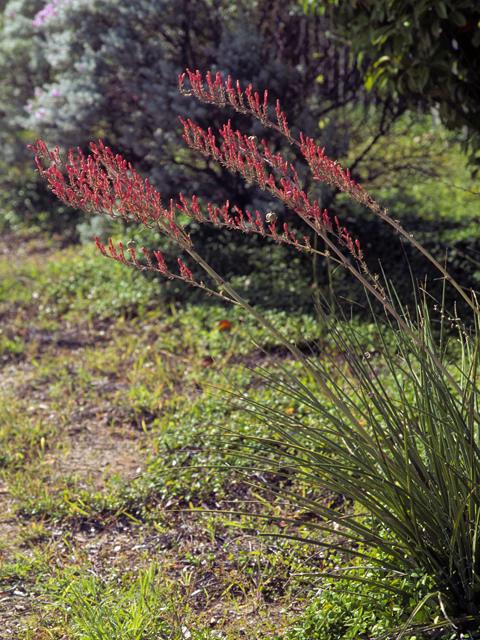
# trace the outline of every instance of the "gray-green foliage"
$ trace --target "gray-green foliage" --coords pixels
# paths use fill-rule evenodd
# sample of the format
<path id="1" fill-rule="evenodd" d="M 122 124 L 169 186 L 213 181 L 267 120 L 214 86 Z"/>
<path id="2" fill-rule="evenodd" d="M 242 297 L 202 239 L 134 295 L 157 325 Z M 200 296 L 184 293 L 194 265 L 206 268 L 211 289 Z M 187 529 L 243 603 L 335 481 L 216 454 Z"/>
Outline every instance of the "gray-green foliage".
<path id="1" fill-rule="evenodd" d="M 126 3 L 119 0 L 60 0 L 46 4 L 29 0 L 10 0 L 0 18 L 0 77 L 2 84 L 0 103 L 0 134 L 4 149 L 3 190 L 15 204 L 16 215 L 22 218 L 21 176 L 11 167 L 14 158 L 20 172 L 27 166 L 33 175 L 31 160 L 26 166 L 26 145 L 38 136 L 48 141 L 61 140 L 62 145 L 85 148 L 99 137 L 114 150 L 123 154 L 160 189 L 165 200 L 178 196 L 179 191 L 196 193 L 199 198 L 215 193 L 215 202 L 220 203 L 236 192 L 240 205 L 267 211 L 273 204 L 251 185 L 242 185 L 222 167 L 216 167 L 183 149 L 182 129 L 177 116 L 194 119 L 202 126 L 218 125 L 233 114 L 221 114 L 207 121 L 207 110 L 204 105 L 188 103 L 177 89 L 177 76 L 187 68 L 217 71 L 239 79 L 243 86 L 251 82 L 261 91 L 268 88 L 272 101 L 281 98 L 283 108 L 307 129 L 316 129 L 320 90 L 322 95 L 322 108 L 330 108 L 335 101 L 352 98 L 361 84 L 357 73 L 345 77 L 341 97 L 334 85 L 327 91 L 313 80 L 338 63 L 330 42 L 321 39 L 320 19 L 313 23 L 287 0 L 277 0 L 272 5 L 263 0 L 234 2 L 203 0 L 136 0 Z M 271 136 L 273 148 L 279 143 Z"/>
<path id="2" fill-rule="evenodd" d="M 36 178 L 27 146 L 33 136 L 24 130 L 22 122 L 27 112 L 25 109 L 37 87 L 48 81 L 49 75 L 48 64 L 40 52 L 37 39 L 32 30 L 32 22 L 36 13 L 43 7 L 43 2 L 36 0 L 14 0 L 7 3 L 4 12 L 0 14 L 0 84 L 2 88 L 0 95 L 0 143 L 2 150 L 0 161 L 0 228 L 7 226 L 15 231 L 23 226 L 36 230 L 54 217 L 59 216 L 68 224 L 72 216 L 65 206 L 55 203 L 48 190 Z"/>

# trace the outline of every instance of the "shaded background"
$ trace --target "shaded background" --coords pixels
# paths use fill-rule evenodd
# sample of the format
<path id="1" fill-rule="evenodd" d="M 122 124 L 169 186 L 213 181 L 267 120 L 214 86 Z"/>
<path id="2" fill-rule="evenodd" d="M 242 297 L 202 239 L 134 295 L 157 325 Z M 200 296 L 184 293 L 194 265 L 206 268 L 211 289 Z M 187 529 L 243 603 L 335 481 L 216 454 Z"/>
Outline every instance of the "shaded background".
<path id="1" fill-rule="evenodd" d="M 161 248 L 167 259 L 176 261 L 178 249 L 162 239 L 98 216 L 87 217 L 58 203 L 35 172 L 32 154 L 25 147 L 38 137 L 65 150 L 71 147 L 88 151 L 88 142 L 99 139 L 126 158 L 161 192 L 164 200 L 195 194 L 201 204 L 229 202 L 264 215 L 273 210 L 292 227 L 300 225 L 294 215 L 253 185 L 186 148 L 178 116 L 191 118 L 203 128 L 217 129 L 228 119 L 245 133 L 267 139 L 270 148 L 283 151 L 304 180 L 304 188 L 360 239 L 372 271 L 385 270 L 404 301 L 412 294 L 410 270 L 421 281 L 430 276 L 429 291 L 438 297 L 441 287 L 434 272 L 408 247 L 403 247 L 394 232 L 330 188 L 312 182 L 295 149 L 286 146 L 282 138 L 228 109 L 217 111 L 179 94 L 177 76 L 187 68 L 230 76 L 262 93 L 267 88 L 272 106 L 279 99 L 295 136 L 301 130 L 326 149 L 328 156 L 351 168 L 353 176 L 441 260 L 450 252 L 453 274 L 472 287 L 478 282 L 480 199 L 468 191 L 476 189 L 473 173 L 478 159 L 479 15 L 474 2 L 405 2 L 400 16 L 393 13 L 386 2 L 347 2 L 267 0 L 230 2 L 219 0 L 135 0 L 127 4 L 114 0 L 54 0 L 49 3 L 27 0 L 1 2 L 0 75 L 2 90 L 0 98 L 0 225 L 5 233 L 53 235 L 61 244 L 91 243 L 94 235 L 132 237 L 149 249 Z M 336 296 L 364 304 L 363 295 L 344 273 L 323 262 L 262 240 L 187 223 L 199 252 L 252 302 L 266 307 L 312 309 L 314 295 L 328 295 L 328 282 L 332 277 Z M 204 297 L 183 283 L 165 283 L 164 297 L 181 302 Z"/>

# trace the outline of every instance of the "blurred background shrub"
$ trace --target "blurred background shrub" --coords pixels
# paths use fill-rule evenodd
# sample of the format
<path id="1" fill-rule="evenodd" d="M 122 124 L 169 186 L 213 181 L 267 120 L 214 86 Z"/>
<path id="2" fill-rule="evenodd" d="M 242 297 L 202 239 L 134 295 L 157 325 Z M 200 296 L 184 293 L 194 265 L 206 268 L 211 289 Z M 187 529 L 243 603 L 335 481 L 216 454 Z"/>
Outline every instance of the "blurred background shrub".
<path id="1" fill-rule="evenodd" d="M 477 264 L 463 255 L 480 249 L 476 220 L 480 218 L 480 199 L 464 191 L 443 188 L 441 180 L 471 188 L 469 171 L 456 134 L 444 131 L 436 114 L 422 113 L 422 95 L 377 92 L 365 88 L 371 61 L 370 53 L 352 47 L 336 11 L 305 13 L 301 5 L 291 0 L 133 0 L 126 4 L 118 0 L 12 0 L 0 2 L 0 145 L 0 229 L 17 233 L 54 235 L 63 243 L 92 243 L 94 235 L 131 237 L 149 249 L 161 247 L 167 258 L 176 261 L 178 250 L 163 240 L 131 228 L 126 233 L 120 223 L 85 215 L 60 204 L 37 178 L 31 153 L 25 148 L 36 137 L 88 152 L 88 143 L 99 138 L 122 155 L 161 192 L 165 202 L 181 193 L 196 195 L 200 203 L 223 204 L 226 200 L 265 216 L 271 209 L 290 224 L 299 224 L 263 191 L 185 148 L 178 116 L 192 119 L 202 127 L 218 128 L 230 117 L 234 126 L 266 139 L 273 152 L 283 148 L 282 138 L 228 109 L 220 113 L 186 99 L 178 92 L 177 78 L 187 67 L 238 78 L 243 86 L 250 83 L 260 92 L 268 89 L 271 106 L 279 99 L 290 122 L 325 147 L 328 155 L 350 168 L 355 178 L 388 205 L 391 216 L 404 219 L 414 234 L 420 233 L 436 256 L 442 259 L 448 246 L 456 261 L 454 267 L 468 272 L 462 281 L 474 284 L 479 277 Z M 362 294 L 323 261 L 291 252 L 261 239 L 248 239 L 188 222 L 194 243 L 209 263 L 226 277 L 233 277 L 251 303 L 269 307 L 290 308 L 293 300 L 301 312 L 312 307 L 313 295 L 326 294 L 330 277 L 338 297 L 356 298 Z M 375 247 L 373 270 L 383 268 L 411 292 L 409 268 L 401 247 L 388 228 L 362 214 L 330 187 L 311 181 L 295 149 L 286 151 L 303 179 L 306 189 L 355 233 L 366 249 Z M 199 293 L 179 282 L 165 286 L 166 295 L 175 300 L 194 300 Z M 422 280 L 429 275 L 425 265 L 412 263 L 414 275 Z M 298 281 L 289 281 L 294 270 Z M 304 235 L 310 230 L 297 228 Z"/>

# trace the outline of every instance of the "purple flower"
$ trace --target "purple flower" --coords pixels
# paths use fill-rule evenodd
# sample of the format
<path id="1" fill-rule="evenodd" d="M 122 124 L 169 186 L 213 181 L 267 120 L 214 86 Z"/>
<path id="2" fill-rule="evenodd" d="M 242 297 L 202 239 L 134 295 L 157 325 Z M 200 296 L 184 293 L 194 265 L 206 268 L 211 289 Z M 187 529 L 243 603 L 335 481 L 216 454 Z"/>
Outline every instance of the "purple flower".
<path id="1" fill-rule="evenodd" d="M 57 89 L 53 89 L 52 92 L 52 94 L 54 97 L 58 97 L 60 95 L 58 90 Z"/>
<path id="2" fill-rule="evenodd" d="M 45 6 L 37 15 L 33 21 L 34 26 L 38 26 L 46 19 L 55 17 L 57 13 L 57 9 L 55 6 L 55 4 L 58 4 L 59 0 L 54 0 L 54 3 L 50 3 Z"/>

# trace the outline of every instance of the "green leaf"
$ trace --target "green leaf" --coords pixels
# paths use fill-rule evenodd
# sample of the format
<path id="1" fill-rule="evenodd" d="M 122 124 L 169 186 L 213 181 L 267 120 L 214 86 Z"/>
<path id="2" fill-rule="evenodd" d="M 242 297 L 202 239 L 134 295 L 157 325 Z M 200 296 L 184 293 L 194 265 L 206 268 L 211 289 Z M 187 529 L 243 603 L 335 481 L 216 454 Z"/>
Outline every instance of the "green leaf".
<path id="1" fill-rule="evenodd" d="M 385 55 L 381 57 L 374 63 L 374 68 L 376 68 L 378 67 L 385 62 L 391 61 L 390 60 L 390 56 Z"/>
<path id="2" fill-rule="evenodd" d="M 478 26 L 477 24 L 477 29 L 476 29 L 472 38 L 472 45 L 476 48 L 478 48 L 480 44 L 480 22 Z"/>
<path id="3" fill-rule="evenodd" d="M 449 18 L 452 23 L 458 27 L 464 27 L 467 21 L 465 15 L 459 11 L 454 11 L 450 16 Z"/>
<path id="4" fill-rule="evenodd" d="M 429 71 L 428 67 L 421 67 L 418 72 L 418 85 L 421 92 L 422 92 L 429 79 Z"/>
<path id="5" fill-rule="evenodd" d="M 447 17 L 447 10 L 444 2 L 440 0 L 438 0 L 438 1 L 434 3 L 434 6 L 438 16 L 442 19 L 446 19 Z"/>
<path id="6" fill-rule="evenodd" d="M 366 77 L 365 84 L 365 88 L 369 91 L 372 89 L 374 80 L 372 75 L 368 75 L 368 77 Z"/>

